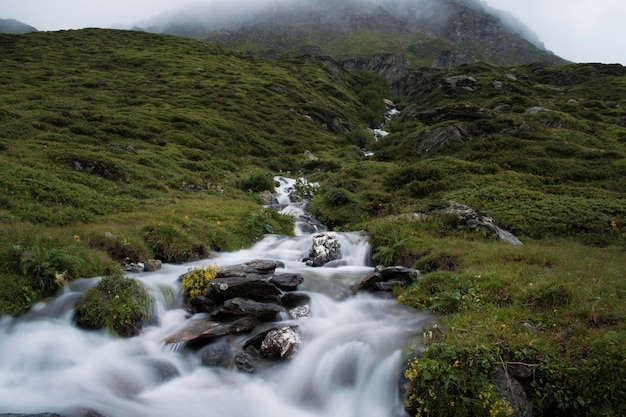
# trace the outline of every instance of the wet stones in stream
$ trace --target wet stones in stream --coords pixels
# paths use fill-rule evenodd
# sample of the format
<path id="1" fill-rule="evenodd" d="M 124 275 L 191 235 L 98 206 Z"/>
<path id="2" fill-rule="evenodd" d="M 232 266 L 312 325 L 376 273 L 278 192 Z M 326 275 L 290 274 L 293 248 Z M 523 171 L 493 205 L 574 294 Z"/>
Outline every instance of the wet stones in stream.
<path id="1" fill-rule="evenodd" d="M 163 339 L 165 344 L 185 343 L 192 348 L 201 348 L 202 362 L 204 366 L 235 367 L 246 372 L 254 372 L 259 361 L 289 359 L 294 354 L 301 342 L 296 326 L 280 326 L 268 329 L 266 324 L 263 330 L 257 330 L 260 324 L 278 321 L 282 318 L 300 319 L 311 316 L 308 295 L 295 292 L 304 279 L 301 274 L 293 273 L 276 274 L 274 269 L 285 267 L 281 262 L 268 260 L 254 260 L 246 263 L 221 267 L 202 294 L 186 301 L 193 315 L 178 331 Z M 243 344 L 241 348 L 224 342 L 222 337 L 245 333 L 254 334 L 256 329 L 256 334 Z"/>

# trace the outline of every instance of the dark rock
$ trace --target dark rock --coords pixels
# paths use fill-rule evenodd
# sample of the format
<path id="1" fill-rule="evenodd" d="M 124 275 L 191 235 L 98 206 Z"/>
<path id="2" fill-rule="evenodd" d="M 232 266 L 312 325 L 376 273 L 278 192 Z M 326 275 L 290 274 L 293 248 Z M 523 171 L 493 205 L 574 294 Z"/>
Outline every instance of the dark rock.
<path id="1" fill-rule="evenodd" d="M 341 258 L 340 243 L 335 233 L 331 232 L 325 232 L 313 236 L 313 243 L 308 258 L 304 259 L 304 261 L 307 265 L 317 267 L 321 266 L 327 263 Z"/>
<path id="2" fill-rule="evenodd" d="M 287 308 L 294 308 L 300 306 L 305 305 L 310 302 L 310 296 L 306 294 L 302 293 L 288 293 L 283 295 L 280 299 L 281 303 Z"/>
<path id="3" fill-rule="evenodd" d="M 219 305 L 227 300 L 238 297 L 247 298 L 255 301 L 264 302 L 277 302 L 282 292 L 274 284 L 270 283 L 266 277 L 255 275 L 252 276 L 220 278 L 216 278 L 211 281 L 209 286 L 209 290 L 206 295 Z"/>
<path id="4" fill-rule="evenodd" d="M 239 369 L 245 372 L 252 373 L 256 370 L 256 364 L 255 360 L 253 356 L 246 352 L 239 352 L 235 357 L 235 366 Z"/>
<path id="5" fill-rule="evenodd" d="M 383 291 L 388 292 L 393 290 L 393 287 L 398 285 L 405 286 L 414 282 L 417 281 L 419 274 L 418 270 L 401 266 L 397 266 L 387 267 L 377 266 L 373 272 L 365 277 L 359 282 L 353 286 L 353 291 L 356 292 L 364 290 L 369 291 Z"/>
<path id="6" fill-rule="evenodd" d="M 283 273 L 285 274 L 273 275 L 269 280 L 269 282 L 275 285 L 280 289 L 284 291 L 293 291 L 297 290 L 297 288 L 304 280 L 303 275 L 296 273 Z"/>
<path id="7" fill-rule="evenodd" d="M 195 341 L 202 341 L 207 340 L 221 336 L 246 332 L 253 330 L 259 323 L 258 319 L 251 317 L 245 317 L 233 321 L 220 323 L 207 318 L 189 320 L 183 328 L 176 333 L 165 338 L 163 342 L 167 344 Z"/>
<path id="8" fill-rule="evenodd" d="M 160 383 L 164 383 L 177 377 L 181 374 L 176 367 L 171 363 L 165 360 L 148 359 L 148 362 L 152 369 L 154 377 Z"/>
<path id="9" fill-rule="evenodd" d="M 142 263 L 137 263 L 133 262 L 128 258 L 126 258 L 122 264 L 121 266 L 123 271 L 131 273 L 139 273 L 144 271 L 144 264 Z"/>
<path id="10" fill-rule="evenodd" d="M 206 366 L 215 367 L 228 367 L 232 362 L 235 355 L 235 349 L 230 345 L 226 343 L 219 343 L 217 344 L 212 344 L 205 347 L 202 351 L 202 364 Z"/>
<path id="11" fill-rule="evenodd" d="M 499 396 L 509 404 L 513 410 L 512 416 L 519 417 L 533 417 L 537 414 L 532 403 L 528 397 L 523 386 L 518 379 L 514 378 L 500 367 L 496 367 L 490 374 L 490 378 L 493 384 L 494 389 L 499 395 Z"/>
<path id="12" fill-rule="evenodd" d="M 274 303 L 264 303 L 244 298 L 237 297 L 224 301 L 224 303 L 217 310 L 212 317 L 220 320 L 240 316 L 250 316 L 255 317 L 262 321 L 267 321 L 274 320 L 277 315 L 285 311 L 283 307 Z"/>

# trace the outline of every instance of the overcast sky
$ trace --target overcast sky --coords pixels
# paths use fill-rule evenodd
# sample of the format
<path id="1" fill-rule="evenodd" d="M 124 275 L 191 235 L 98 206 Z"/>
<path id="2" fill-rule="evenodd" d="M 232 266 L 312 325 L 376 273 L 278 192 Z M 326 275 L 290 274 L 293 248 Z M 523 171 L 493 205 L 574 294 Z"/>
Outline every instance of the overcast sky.
<path id="1" fill-rule="evenodd" d="M 626 29 L 626 0 L 483 0 L 486 4 L 505 11 L 509 11 L 534 31 L 547 48 L 563 58 L 576 62 L 589 62 L 620 63 L 626 66 Z M 40 30 L 54 30 L 90 27 L 110 27 L 120 24 L 131 25 L 171 9 L 190 2 L 183 0 L 0 0 L 0 18 L 13 18 L 33 26 Z M 255 0 L 230 0 L 231 4 L 250 2 Z"/>

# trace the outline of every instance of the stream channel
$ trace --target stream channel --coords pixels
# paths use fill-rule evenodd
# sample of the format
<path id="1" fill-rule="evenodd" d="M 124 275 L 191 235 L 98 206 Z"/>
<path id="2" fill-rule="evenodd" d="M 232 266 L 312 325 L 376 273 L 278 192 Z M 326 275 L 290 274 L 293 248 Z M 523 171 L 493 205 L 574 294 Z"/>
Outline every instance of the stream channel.
<path id="1" fill-rule="evenodd" d="M 373 271 L 367 237 L 359 232 L 336 233 L 341 245 L 342 261 L 312 268 L 302 262 L 312 247 L 312 232 L 325 230 L 297 204 L 290 204 L 285 190 L 293 181 L 278 177 L 277 197 L 285 212 L 297 218 L 295 237 L 268 235 L 250 248 L 235 252 L 213 254 L 210 259 L 182 265 L 166 264 L 157 272 L 128 274 L 142 283 L 153 294 L 156 319 L 137 337 L 119 338 L 106 331 L 84 331 L 73 324 L 73 305 L 83 292 L 97 282 L 98 278 L 75 280 L 55 299 L 37 305 L 22 317 L 0 317 L 0 413 L 20 415 L 54 413 L 64 416 L 159 417 L 405 417 L 399 390 L 403 361 L 403 349 L 432 318 L 429 314 L 400 306 L 392 300 L 365 294 L 353 295 L 349 287 Z M 300 273 L 305 278 L 298 290 L 310 296 L 311 317 L 295 320 L 286 318 L 279 325 L 297 325 L 303 342 L 293 358 L 262 368 L 253 373 L 201 365 L 201 351 L 188 350 L 183 343 L 164 345 L 163 340 L 183 327 L 190 315 L 183 307 L 179 278 L 191 268 L 208 264 L 223 266 L 243 263 L 255 259 L 281 260 L 286 266 L 275 271 Z M 224 337 L 221 341 L 240 348 L 253 334 Z"/>

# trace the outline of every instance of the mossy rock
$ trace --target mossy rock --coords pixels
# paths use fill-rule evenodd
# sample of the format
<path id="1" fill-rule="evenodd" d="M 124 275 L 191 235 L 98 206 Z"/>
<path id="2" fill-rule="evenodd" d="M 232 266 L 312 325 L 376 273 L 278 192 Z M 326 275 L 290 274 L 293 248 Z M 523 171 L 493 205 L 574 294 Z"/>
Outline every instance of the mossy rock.
<path id="1" fill-rule="evenodd" d="M 76 324 L 81 328 L 94 330 L 103 328 L 107 328 L 118 335 L 124 337 L 138 336 L 149 318 L 150 297 L 138 281 L 125 277 L 120 274 L 114 274 L 103 278 L 97 285 L 86 291 L 74 308 Z"/>

